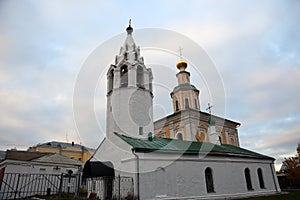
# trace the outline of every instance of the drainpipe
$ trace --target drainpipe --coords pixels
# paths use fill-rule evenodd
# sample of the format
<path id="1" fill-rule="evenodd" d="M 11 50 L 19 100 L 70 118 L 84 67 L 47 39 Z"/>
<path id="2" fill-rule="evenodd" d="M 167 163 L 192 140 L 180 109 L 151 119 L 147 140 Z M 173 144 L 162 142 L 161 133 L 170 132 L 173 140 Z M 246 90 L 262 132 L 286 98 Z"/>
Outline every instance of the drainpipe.
<path id="1" fill-rule="evenodd" d="M 136 149 L 132 148 L 132 152 L 134 156 L 135 156 L 137 161 L 136 164 L 136 168 L 137 172 L 136 177 L 137 182 L 136 180 L 137 184 L 137 190 L 138 200 L 140 200 L 140 196 L 139 185 L 139 158 L 137 154 L 136 155 L 135 150 Z"/>

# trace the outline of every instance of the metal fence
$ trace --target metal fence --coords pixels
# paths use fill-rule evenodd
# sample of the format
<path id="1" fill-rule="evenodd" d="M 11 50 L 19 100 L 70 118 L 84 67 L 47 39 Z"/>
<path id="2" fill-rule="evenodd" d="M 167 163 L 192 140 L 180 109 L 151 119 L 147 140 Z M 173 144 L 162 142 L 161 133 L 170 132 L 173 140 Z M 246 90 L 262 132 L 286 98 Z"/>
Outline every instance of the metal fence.
<path id="1" fill-rule="evenodd" d="M 38 174 L 16 173 L 3 173 L 0 178 L 0 199 L 33 199 L 33 197 L 37 197 L 47 199 L 46 197 L 54 197 L 57 199 L 96 199 L 94 198 L 103 199 L 133 199 L 134 191 L 134 183 L 132 177 L 100 177 L 88 178 L 84 180 L 84 184 L 81 183 L 81 174 Z"/>
<path id="2" fill-rule="evenodd" d="M 132 177 L 122 177 L 119 176 L 115 177 L 99 177 L 87 178 L 86 180 L 86 184 L 89 198 L 93 198 L 96 197 L 100 199 L 132 199 L 134 194 L 134 182 Z"/>
<path id="3" fill-rule="evenodd" d="M 63 196 L 68 198 L 69 195 L 77 196 L 79 191 L 80 183 L 80 174 L 37 174 L 5 173 L 0 180 L 0 199 L 29 199 L 35 196 L 58 196 L 61 200 Z"/>

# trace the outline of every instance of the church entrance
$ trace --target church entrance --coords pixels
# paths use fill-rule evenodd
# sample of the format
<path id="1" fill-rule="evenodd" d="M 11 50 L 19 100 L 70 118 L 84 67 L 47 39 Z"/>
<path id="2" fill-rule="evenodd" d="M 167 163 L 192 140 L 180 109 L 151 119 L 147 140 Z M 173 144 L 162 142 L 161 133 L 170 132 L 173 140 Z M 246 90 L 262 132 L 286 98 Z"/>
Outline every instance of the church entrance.
<path id="1" fill-rule="evenodd" d="M 91 195 L 95 195 L 103 197 L 103 199 L 111 199 L 113 195 L 113 184 L 115 176 L 115 173 L 113 165 L 111 162 L 90 161 L 87 161 L 84 166 L 83 173 L 83 180 L 87 180 L 88 179 L 92 180 L 91 184 L 92 183 L 90 191 Z"/>

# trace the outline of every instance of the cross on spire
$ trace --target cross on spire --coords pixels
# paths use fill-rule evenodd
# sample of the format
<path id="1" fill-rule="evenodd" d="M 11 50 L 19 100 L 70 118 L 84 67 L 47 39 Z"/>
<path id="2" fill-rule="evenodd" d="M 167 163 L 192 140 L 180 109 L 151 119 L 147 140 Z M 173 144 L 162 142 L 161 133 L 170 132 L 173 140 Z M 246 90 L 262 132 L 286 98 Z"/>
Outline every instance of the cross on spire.
<path id="1" fill-rule="evenodd" d="M 131 19 L 129 19 L 129 28 L 131 25 Z"/>
<path id="2" fill-rule="evenodd" d="M 211 110 L 213 106 L 213 104 L 212 106 L 209 102 L 208 105 L 209 106 L 205 109 L 210 112 L 209 113 L 211 116 Z"/>
<path id="3" fill-rule="evenodd" d="M 179 50 L 178 50 L 180 54 L 180 58 L 182 58 L 182 52 L 183 48 L 181 47 L 179 47 Z"/>

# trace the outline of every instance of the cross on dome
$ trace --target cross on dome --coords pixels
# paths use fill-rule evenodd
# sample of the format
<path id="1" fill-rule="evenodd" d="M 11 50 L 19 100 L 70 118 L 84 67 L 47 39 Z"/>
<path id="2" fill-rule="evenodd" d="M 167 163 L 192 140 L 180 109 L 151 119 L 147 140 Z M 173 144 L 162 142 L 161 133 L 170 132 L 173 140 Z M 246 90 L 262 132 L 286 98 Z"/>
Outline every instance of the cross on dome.
<path id="1" fill-rule="evenodd" d="M 133 28 L 131 26 L 131 19 L 129 19 L 129 25 L 126 29 L 127 32 L 130 36 L 132 34 L 133 30 Z"/>
<path id="2" fill-rule="evenodd" d="M 208 105 L 209 106 L 205 109 L 210 112 L 209 113 L 211 116 L 211 110 L 213 106 L 213 104 L 212 106 L 209 102 Z"/>
<path id="3" fill-rule="evenodd" d="M 179 47 L 179 50 L 178 50 L 180 54 L 180 58 L 182 58 L 182 52 L 183 48 L 181 47 Z"/>
<path id="4" fill-rule="evenodd" d="M 179 50 L 178 50 L 180 54 L 180 58 L 176 65 L 179 70 L 181 71 L 185 71 L 186 67 L 187 69 L 188 63 L 183 59 L 182 52 L 183 48 L 179 47 Z"/>

